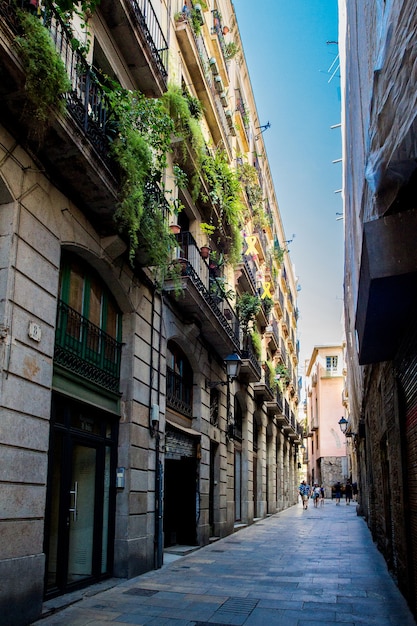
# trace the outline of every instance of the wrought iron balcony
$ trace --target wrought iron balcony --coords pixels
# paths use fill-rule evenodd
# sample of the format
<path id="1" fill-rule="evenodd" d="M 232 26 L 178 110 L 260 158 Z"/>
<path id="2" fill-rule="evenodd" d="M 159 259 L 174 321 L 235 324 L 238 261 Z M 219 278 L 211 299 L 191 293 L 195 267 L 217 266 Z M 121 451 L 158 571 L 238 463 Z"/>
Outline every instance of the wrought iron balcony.
<path id="1" fill-rule="evenodd" d="M 275 394 L 272 400 L 266 402 L 265 404 L 268 414 L 276 416 L 282 416 L 283 406 L 283 399 L 281 390 L 279 388 L 275 390 Z"/>
<path id="2" fill-rule="evenodd" d="M 215 349 L 222 358 L 235 351 L 240 352 L 239 329 L 238 318 L 226 293 L 221 279 L 215 276 L 206 259 L 202 257 L 201 253 L 191 233 L 183 232 L 176 236 L 179 247 L 179 257 L 172 261 L 169 273 L 164 283 L 164 291 L 172 297 L 180 308 L 192 318 L 200 321 L 202 334 L 205 338 Z"/>
<path id="3" fill-rule="evenodd" d="M 212 34 L 216 36 L 222 55 L 225 65 L 227 61 L 227 50 L 226 43 L 223 32 L 223 26 L 221 22 L 221 15 L 218 10 L 213 10 L 212 13 L 213 19 Z"/>
<path id="4" fill-rule="evenodd" d="M 181 376 L 174 372 L 171 368 L 167 367 L 167 383 L 166 398 L 167 406 L 184 415 L 191 418 L 192 416 L 192 381 L 187 381 Z"/>
<path id="5" fill-rule="evenodd" d="M 20 33 L 20 26 L 16 16 L 16 6 L 12 0 L 3 0 L 0 5 L 0 62 L 3 72 L 0 84 L 0 113 L 3 125 L 25 146 L 32 145 L 38 159 L 58 182 L 63 190 L 78 203 L 83 205 L 93 220 L 99 220 L 101 232 L 107 234 L 116 232 L 113 217 L 117 198 L 118 184 L 109 165 L 108 152 L 108 107 L 105 96 L 91 68 L 71 44 L 72 36 L 51 4 L 45 13 L 44 24 L 48 30 L 67 71 L 71 86 L 70 90 L 66 95 L 67 109 L 70 115 L 64 117 L 51 115 L 50 125 L 41 144 L 36 140 L 31 140 L 28 124 L 22 117 L 21 113 L 28 104 L 25 89 L 25 70 L 16 51 L 14 40 Z"/>
<path id="6" fill-rule="evenodd" d="M 168 70 L 168 44 L 152 4 L 151 0 L 100 0 L 99 11 L 105 17 L 106 23 L 124 58 L 129 67 L 129 71 L 133 76 L 137 87 L 141 92 L 150 97 L 159 97 L 166 89 Z"/>
<path id="7" fill-rule="evenodd" d="M 241 275 L 237 274 L 237 279 L 240 284 L 245 291 L 249 291 L 253 295 L 257 294 L 256 278 L 255 277 L 256 271 L 256 267 L 251 257 L 243 253 L 240 263 L 237 264 L 236 268 L 236 272 L 240 272 Z"/>
<path id="8" fill-rule="evenodd" d="M 241 359 L 242 359 L 239 378 L 244 379 L 248 382 L 257 382 L 261 380 L 262 374 L 262 369 L 260 364 L 256 357 L 250 348 L 241 350 Z"/>
<path id="9" fill-rule="evenodd" d="M 204 114 L 208 124 L 215 144 L 222 140 L 231 157 L 232 151 L 230 140 L 230 130 L 225 113 L 225 106 L 222 101 L 226 103 L 224 92 L 220 92 L 216 86 L 216 77 L 211 69 L 210 62 L 211 57 L 208 52 L 202 35 L 196 35 L 188 20 L 177 22 L 176 27 L 177 38 L 183 59 L 193 81 L 198 99 L 202 102 L 204 109 Z M 227 76 L 220 65 L 218 77 L 222 78 L 224 88 L 226 89 Z"/>
<path id="10" fill-rule="evenodd" d="M 119 393 L 120 364 L 122 344 L 106 333 L 61 300 L 58 304 L 57 325 L 55 339 L 55 347 L 54 362 L 84 379 L 114 393 Z"/>
<path id="11" fill-rule="evenodd" d="M 254 383 L 254 394 L 257 402 L 271 402 L 274 398 L 274 391 L 271 386 L 268 380 L 269 370 L 265 371 L 265 368 L 262 373 L 262 377 L 260 381 Z"/>
<path id="12" fill-rule="evenodd" d="M 280 339 L 279 334 L 278 322 L 274 319 L 271 324 L 266 327 L 265 332 L 265 336 L 269 343 L 270 348 L 272 352 L 276 352 L 279 348 Z"/>

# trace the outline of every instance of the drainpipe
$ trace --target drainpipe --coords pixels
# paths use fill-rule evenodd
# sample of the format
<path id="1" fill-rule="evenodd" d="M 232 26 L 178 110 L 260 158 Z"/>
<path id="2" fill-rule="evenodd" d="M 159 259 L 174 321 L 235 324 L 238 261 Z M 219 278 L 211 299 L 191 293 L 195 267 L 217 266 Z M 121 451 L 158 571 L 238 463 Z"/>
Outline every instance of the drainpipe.
<path id="1" fill-rule="evenodd" d="M 155 444 L 156 448 L 155 463 L 155 569 L 161 568 L 163 563 L 163 465 L 160 459 L 160 443 L 159 420 L 155 435 L 156 439 Z M 157 370 L 158 374 L 157 385 L 157 396 L 159 405 L 161 377 L 161 362 L 162 340 L 162 324 L 163 300 L 161 295 L 160 303 L 161 305 L 158 350 L 158 365 Z"/>
<path id="2" fill-rule="evenodd" d="M 163 563 L 163 544 L 162 540 L 163 534 L 163 467 L 160 458 L 159 406 L 160 390 L 160 377 L 162 334 L 162 305 L 161 309 L 158 351 L 156 393 L 157 399 L 156 405 L 152 403 L 153 395 L 154 370 L 153 367 L 154 349 L 153 349 L 155 329 L 155 305 L 156 291 L 153 287 L 152 292 L 151 321 L 151 336 L 150 340 L 151 346 L 150 368 L 149 389 L 149 421 L 150 435 L 155 438 L 155 489 L 154 512 L 155 517 L 154 522 L 154 568 L 157 569 L 161 568 Z"/>

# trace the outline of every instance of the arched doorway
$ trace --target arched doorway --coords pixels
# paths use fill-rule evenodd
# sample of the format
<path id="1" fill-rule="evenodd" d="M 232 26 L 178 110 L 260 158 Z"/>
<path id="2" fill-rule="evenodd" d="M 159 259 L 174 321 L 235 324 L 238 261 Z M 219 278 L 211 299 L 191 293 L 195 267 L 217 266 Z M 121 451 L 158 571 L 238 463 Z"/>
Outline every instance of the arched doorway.
<path id="1" fill-rule="evenodd" d="M 62 258 L 55 344 L 48 466 L 47 500 L 44 545 L 46 560 L 45 593 L 48 598 L 100 580 L 112 574 L 113 557 L 118 421 L 119 382 L 121 351 L 121 315 L 108 289 L 97 273 L 78 257 L 64 253 Z"/>

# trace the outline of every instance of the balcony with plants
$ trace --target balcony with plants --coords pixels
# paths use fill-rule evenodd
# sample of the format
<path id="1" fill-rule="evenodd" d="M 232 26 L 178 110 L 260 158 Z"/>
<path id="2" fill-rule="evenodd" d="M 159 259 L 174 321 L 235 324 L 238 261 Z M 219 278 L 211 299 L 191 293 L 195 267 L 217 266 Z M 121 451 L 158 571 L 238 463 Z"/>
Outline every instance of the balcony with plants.
<path id="1" fill-rule="evenodd" d="M 258 295 L 253 295 L 247 291 L 237 296 L 236 309 L 242 333 L 242 345 L 241 356 L 242 360 L 240 372 L 240 377 L 242 381 L 249 382 L 256 382 L 260 380 L 262 376 L 262 369 L 259 361 L 262 355 L 262 349 L 261 338 L 256 325 L 256 319 L 261 306 L 261 301 Z"/>
<path id="2" fill-rule="evenodd" d="M 181 232 L 175 236 L 177 244 L 175 255 L 166 272 L 163 287 L 164 292 L 170 296 L 177 307 L 200 322 L 202 334 L 206 340 L 223 359 L 232 352 L 240 352 L 239 321 L 234 309 L 233 302 L 234 291 L 227 284 L 222 273 L 219 258 L 206 258 L 190 232 Z"/>
<path id="3" fill-rule="evenodd" d="M 237 120 L 237 124 L 243 144 L 244 149 L 249 152 L 250 124 L 250 113 L 248 108 L 244 100 L 241 90 L 239 88 L 235 90 L 236 104 Z"/>
<path id="4" fill-rule="evenodd" d="M 112 216 L 117 198 L 117 181 L 113 173 L 108 156 L 110 127 L 109 108 L 105 93 L 91 67 L 87 64 L 69 27 L 64 21 L 55 5 L 48 5 L 48 10 L 40 17 L 18 8 L 12 0 L 6 0 L 0 6 L 0 32 L 0 60 L 2 67 L 2 78 L 0 86 L 0 112 L 3 124 L 34 157 L 40 168 L 47 168 L 59 181 L 62 187 L 74 200 L 82 203 L 90 214 L 106 230 L 110 222 L 113 230 Z"/>
<path id="5" fill-rule="evenodd" d="M 232 152 L 230 139 L 233 129 L 226 115 L 229 102 L 226 92 L 229 82 L 228 75 L 217 57 L 210 53 L 207 44 L 207 37 L 199 16 L 204 14 L 204 4 L 201 12 L 196 13 L 195 4 L 189 12 L 182 11 L 174 15 L 176 34 L 182 57 L 195 87 L 197 96 L 204 108 L 204 114 L 212 136 L 214 145 L 218 145 L 222 141 L 230 159 Z"/>
<path id="6" fill-rule="evenodd" d="M 85 60 L 84 53 L 58 8 L 50 5 L 41 17 L 19 9 L 7 2 L 0 7 L 4 19 L 1 26 L 4 35 L 0 49 L 5 79 L 0 86 L 2 122 L 34 157 L 40 168 L 47 170 L 64 192 L 80 206 L 102 237 L 118 234 L 126 241 L 130 261 L 160 266 L 166 258 L 172 245 L 166 219 L 167 207 L 160 182 L 171 140 L 172 122 L 161 99 L 147 99 L 143 94 L 125 89 L 94 71 Z M 122 255 L 124 246 L 118 246 Z"/>

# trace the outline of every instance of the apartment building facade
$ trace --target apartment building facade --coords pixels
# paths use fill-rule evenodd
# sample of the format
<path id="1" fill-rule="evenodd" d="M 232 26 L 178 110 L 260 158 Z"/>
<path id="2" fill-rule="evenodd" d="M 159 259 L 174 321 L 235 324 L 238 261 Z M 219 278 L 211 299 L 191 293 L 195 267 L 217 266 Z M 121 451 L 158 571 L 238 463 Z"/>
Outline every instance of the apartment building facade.
<path id="1" fill-rule="evenodd" d="M 340 430 L 339 421 L 346 413 L 343 401 L 344 377 L 344 363 L 343 346 L 332 344 L 315 346 L 306 369 L 306 411 L 308 436 L 307 443 L 307 478 L 310 484 L 317 482 L 325 488 L 325 497 L 330 498 L 332 494 L 332 487 L 337 481 L 344 485 L 347 479 L 351 479 L 347 458 L 346 437 Z"/>
<path id="2" fill-rule="evenodd" d="M 16 3 L 11 0 L 1 4 L 0 251 L 1 466 L 0 559 L 2 613 L 8 624 L 26 624 L 40 616 L 43 600 L 112 576 L 128 578 L 162 565 L 164 548 L 178 544 L 198 546 L 295 503 L 298 455 L 302 432 L 298 422 L 296 281 L 290 261 L 235 14 L 231 1 L 190 3 L 137 0 L 85 4 L 83 16 L 73 4 Z"/>
<path id="3" fill-rule="evenodd" d="M 415 95 L 413 75 L 416 65 L 416 42 L 417 10 L 414 2 L 395 0 L 385 3 L 340 1 L 340 30 L 339 43 L 342 73 L 343 184 L 345 226 L 345 305 L 349 407 L 349 429 L 355 440 L 358 466 L 360 508 L 399 586 L 416 615 L 417 545 L 415 534 L 417 493 L 415 488 L 417 439 L 416 434 L 416 310 L 415 287 L 417 260 L 415 247 L 416 223 L 415 219 L 416 159 Z"/>

